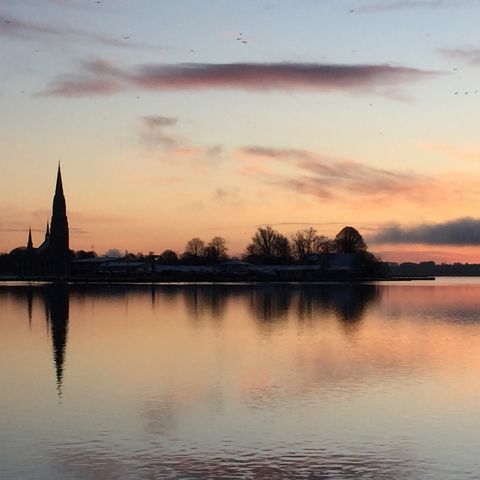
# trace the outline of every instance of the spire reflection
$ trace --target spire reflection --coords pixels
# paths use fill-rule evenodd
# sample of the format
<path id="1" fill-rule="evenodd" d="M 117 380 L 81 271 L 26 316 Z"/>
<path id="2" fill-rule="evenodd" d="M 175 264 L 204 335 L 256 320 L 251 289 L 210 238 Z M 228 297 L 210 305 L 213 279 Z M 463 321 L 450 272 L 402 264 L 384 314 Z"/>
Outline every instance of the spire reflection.
<path id="1" fill-rule="evenodd" d="M 47 317 L 47 321 L 51 335 L 54 365 L 56 376 L 56 381 L 58 396 L 62 396 L 63 379 L 67 340 L 68 328 L 69 306 L 69 293 L 68 286 L 63 284 L 57 284 L 46 287 L 45 292 L 45 305 Z"/>

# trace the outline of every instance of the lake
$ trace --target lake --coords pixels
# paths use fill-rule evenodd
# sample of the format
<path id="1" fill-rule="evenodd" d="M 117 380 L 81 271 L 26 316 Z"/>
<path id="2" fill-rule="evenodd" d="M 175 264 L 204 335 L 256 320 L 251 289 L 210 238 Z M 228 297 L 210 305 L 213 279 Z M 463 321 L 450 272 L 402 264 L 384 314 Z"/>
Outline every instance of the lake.
<path id="1" fill-rule="evenodd" d="M 448 278 L 435 281 L 367 284 L 175 285 L 109 285 L 71 286 L 4 284 L 0 287 L 0 479 L 10 479 L 415 479 L 456 480 L 480 478 L 480 280 L 476 278 Z"/>

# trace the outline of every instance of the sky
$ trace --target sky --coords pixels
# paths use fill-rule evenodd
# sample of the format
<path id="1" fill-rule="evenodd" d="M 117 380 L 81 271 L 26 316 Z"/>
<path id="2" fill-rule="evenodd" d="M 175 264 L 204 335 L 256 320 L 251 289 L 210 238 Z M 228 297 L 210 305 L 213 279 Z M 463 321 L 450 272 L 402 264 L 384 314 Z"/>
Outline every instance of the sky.
<path id="1" fill-rule="evenodd" d="M 0 159 L 0 252 L 25 244 L 31 226 L 35 245 L 41 243 L 51 209 L 57 164 L 61 162 L 71 235 L 71 248 L 160 253 L 168 248 L 181 252 L 189 238 L 225 237 L 230 254 L 240 255 L 258 226 L 271 225 L 287 236 L 300 229 L 315 227 L 320 234 L 332 237 L 346 224 L 358 229 L 376 255 L 394 261 L 480 262 L 480 143 L 477 132 L 480 121 L 480 0 L 215 0 L 0 0 Z"/>

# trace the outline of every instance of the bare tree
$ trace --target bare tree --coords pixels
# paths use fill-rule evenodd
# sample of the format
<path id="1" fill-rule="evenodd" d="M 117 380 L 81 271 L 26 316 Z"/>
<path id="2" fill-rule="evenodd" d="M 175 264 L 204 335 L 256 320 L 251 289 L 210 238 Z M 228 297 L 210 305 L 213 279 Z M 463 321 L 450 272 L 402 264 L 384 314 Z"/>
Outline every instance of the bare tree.
<path id="1" fill-rule="evenodd" d="M 311 228 L 304 230 L 300 230 L 296 232 L 292 235 L 292 251 L 295 258 L 301 262 L 303 261 L 306 255 L 314 252 L 317 243 L 319 238 L 315 229 L 311 227 Z"/>
<path id="2" fill-rule="evenodd" d="M 273 257 L 275 249 L 275 244 L 277 237 L 280 234 L 270 226 L 264 227 L 266 228 L 259 227 L 253 237 L 251 243 L 247 246 L 247 250 L 248 254 L 253 255 L 264 257 Z"/>
<path id="3" fill-rule="evenodd" d="M 262 261 L 270 262 L 275 259 L 280 260 L 287 260 L 290 256 L 290 245 L 288 239 L 270 226 L 264 227 L 259 227 L 253 237 L 251 242 L 247 247 L 247 255 L 255 257 Z"/>
<path id="4" fill-rule="evenodd" d="M 212 238 L 204 250 L 204 256 L 214 263 L 225 260 L 227 257 L 226 253 L 227 251 L 226 245 L 226 241 L 223 237 L 217 236 Z"/>
<path id="5" fill-rule="evenodd" d="M 298 261 L 302 262 L 306 255 L 313 253 L 332 253 L 333 249 L 333 241 L 324 236 L 317 234 L 317 230 L 312 227 L 305 230 L 299 230 L 292 235 L 292 251 L 294 256 Z"/>
<path id="6" fill-rule="evenodd" d="M 335 241 L 324 236 L 319 236 L 318 239 L 315 249 L 315 252 L 320 253 L 335 253 L 336 249 L 336 246 Z"/>
<path id="7" fill-rule="evenodd" d="M 185 253 L 190 255 L 193 256 L 198 257 L 202 256 L 205 248 L 205 244 L 202 240 L 197 237 L 195 237 L 190 240 L 187 243 L 185 247 Z"/>

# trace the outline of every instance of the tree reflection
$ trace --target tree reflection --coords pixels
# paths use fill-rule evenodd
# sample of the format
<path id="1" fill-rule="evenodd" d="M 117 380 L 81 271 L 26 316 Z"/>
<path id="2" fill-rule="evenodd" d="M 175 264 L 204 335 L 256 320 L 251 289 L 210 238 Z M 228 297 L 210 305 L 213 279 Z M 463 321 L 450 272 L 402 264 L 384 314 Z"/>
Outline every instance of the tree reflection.
<path id="1" fill-rule="evenodd" d="M 292 304 L 292 300 L 295 295 L 293 290 L 284 285 L 268 285 L 254 288 L 251 292 L 249 306 L 254 317 L 263 328 L 281 324 L 287 320 L 289 311 Z"/>
<path id="2" fill-rule="evenodd" d="M 278 325 L 286 321 L 290 313 L 295 313 L 297 322 L 311 321 L 316 321 L 333 314 L 350 333 L 353 326 L 359 324 L 368 306 L 379 299 L 379 291 L 376 285 L 362 284 L 348 284 L 322 285 L 311 284 L 307 285 L 281 285 L 260 287 L 251 291 L 249 306 L 254 317 L 262 327 Z"/>
<path id="3" fill-rule="evenodd" d="M 357 326 L 363 318 L 368 305 L 378 300 L 379 292 L 376 285 L 362 284 L 353 284 L 349 285 L 335 286 L 331 291 L 331 302 L 333 306 L 337 317 L 348 332 L 352 332 L 353 328 Z"/>
<path id="4" fill-rule="evenodd" d="M 229 296 L 224 288 L 220 286 L 210 285 L 193 285 L 177 287 L 177 294 L 183 297 L 187 310 L 192 319 L 197 320 L 203 317 L 209 317 L 220 323 L 225 316 L 225 313 Z"/>

